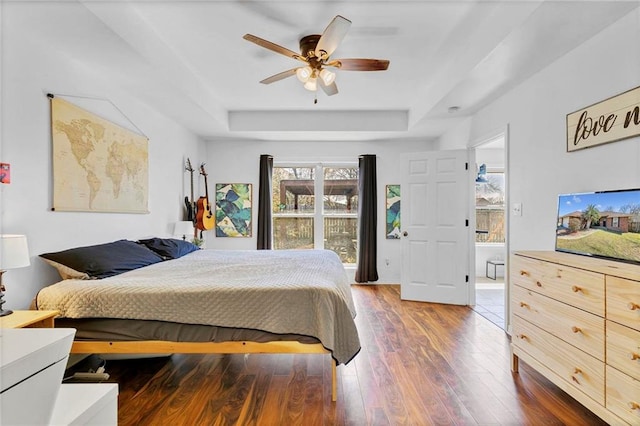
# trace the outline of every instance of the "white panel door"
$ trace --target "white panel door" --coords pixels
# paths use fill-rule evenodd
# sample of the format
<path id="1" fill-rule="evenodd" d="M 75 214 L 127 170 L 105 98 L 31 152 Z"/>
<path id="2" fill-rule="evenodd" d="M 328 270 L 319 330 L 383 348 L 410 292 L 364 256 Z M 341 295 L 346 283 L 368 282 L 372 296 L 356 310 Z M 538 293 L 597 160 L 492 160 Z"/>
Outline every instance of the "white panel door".
<path id="1" fill-rule="evenodd" d="M 468 150 L 453 150 L 403 154 L 401 160 L 403 175 L 401 183 L 402 209 L 402 256 L 401 299 L 463 305 L 468 304 L 469 226 L 468 216 L 470 177 L 467 169 L 468 157 Z"/>

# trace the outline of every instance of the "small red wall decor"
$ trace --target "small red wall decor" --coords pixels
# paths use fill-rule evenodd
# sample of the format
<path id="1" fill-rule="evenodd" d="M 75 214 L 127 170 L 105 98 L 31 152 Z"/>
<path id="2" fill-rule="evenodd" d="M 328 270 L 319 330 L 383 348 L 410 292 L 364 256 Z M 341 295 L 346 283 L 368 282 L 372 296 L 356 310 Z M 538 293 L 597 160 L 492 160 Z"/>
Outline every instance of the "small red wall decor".
<path id="1" fill-rule="evenodd" d="M 7 184 L 11 183 L 10 182 L 10 164 L 8 163 L 0 163 L 0 183 Z"/>

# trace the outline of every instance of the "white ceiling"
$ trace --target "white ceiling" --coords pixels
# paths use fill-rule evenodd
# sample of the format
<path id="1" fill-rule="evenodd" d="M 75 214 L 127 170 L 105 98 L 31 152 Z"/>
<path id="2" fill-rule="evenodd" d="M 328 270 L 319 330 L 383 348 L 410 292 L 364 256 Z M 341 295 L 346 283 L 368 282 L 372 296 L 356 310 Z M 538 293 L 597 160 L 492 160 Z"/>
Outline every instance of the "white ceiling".
<path id="1" fill-rule="evenodd" d="M 574 48 L 638 6 L 640 1 L 323 1 L 175 1 L 158 0 L 134 1 L 23 1 L 6 1 L 5 22 L 11 28 L 43 43 L 173 119 L 207 140 L 250 139 L 277 140 L 348 140 L 434 138 Z M 337 71 L 338 94 L 329 98 L 320 90 L 317 104 L 313 103 L 314 96 L 294 76 L 270 85 L 258 84 L 261 79 L 300 65 L 297 61 L 256 46 L 241 37 L 247 32 L 296 51 L 301 36 L 321 33 L 333 17 L 339 14 L 353 21 L 349 32 L 331 58 L 365 57 L 391 60 L 389 70 L 380 72 Z M 460 107 L 457 112 L 448 112 L 451 106 Z"/>

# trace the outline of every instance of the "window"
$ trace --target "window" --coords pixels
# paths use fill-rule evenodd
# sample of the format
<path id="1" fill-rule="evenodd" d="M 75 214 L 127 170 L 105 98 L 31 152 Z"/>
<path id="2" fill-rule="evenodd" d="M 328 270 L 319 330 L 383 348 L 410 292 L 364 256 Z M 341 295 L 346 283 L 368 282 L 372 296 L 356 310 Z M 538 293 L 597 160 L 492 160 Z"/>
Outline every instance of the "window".
<path id="1" fill-rule="evenodd" d="M 283 166 L 275 165 L 273 169 L 273 233 L 275 249 L 328 249 L 338 253 L 343 263 L 352 264 L 356 263 L 357 244 L 358 168 L 352 165 L 333 166 L 317 164 L 312 166 Z M 315 196 L 323 193 L 322 197 Z"/>
<path id="2" fill-rule="evenodd" d="M 315 189 L 315 169 L 307 167 L 273 167 L 273 221 L 274 249 L 314 249 Z"/>
<path id="3" fill-rule="evenodd" d="M 504 233 L 505 225 L 505 210 L 504 173 L 500 171 L 489 171 L 486 175 L 486 182 L 482 183 L 476 183 L 476 242 L 500 243 L 504 243 L 505 239 Z"/>

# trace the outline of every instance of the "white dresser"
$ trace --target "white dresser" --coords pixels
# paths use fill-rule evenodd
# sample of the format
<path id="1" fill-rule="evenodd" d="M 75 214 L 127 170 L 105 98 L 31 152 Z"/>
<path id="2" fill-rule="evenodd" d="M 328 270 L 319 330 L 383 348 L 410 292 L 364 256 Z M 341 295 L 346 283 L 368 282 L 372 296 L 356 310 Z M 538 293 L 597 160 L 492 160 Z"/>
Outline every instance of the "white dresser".
<path id="1" fill-rule="evenodd" d="M 31 328 L 27 329 L 0 329 L 0 425 L 48 425 L 56 400 L 75 333 L 74 329 Z"/>
<path id="2" fill-rule="evenodd" d="M 640 425 L 640 266 L 557 252 L 539 251 L 523 251 L 514 253 L 511 258 L 511 269 L 513 326 L 512 341 L 512 370 L 517 372 L 520 359 L 533 367 L 604 420 L 612 424 Z"/>
<path id="3" fill-rule="evenodd" d="M 0 328 L 0 425 L 54 425 L 58 426 L 81 425 L 96 425 L 113 426 L 117 425 L 117 406 L 118 384 L 61 384 L 75 333 L 75 329 L 51 328 Z"/>
<path id="4" fill-rule="evenodd" d="M 61 385 L 49 424 L 53 426 L 77 426 L 81 425 L 102 426 L 117 426 L 117 409 L 118 385 L 109 383 L 70 383 Z"/>

